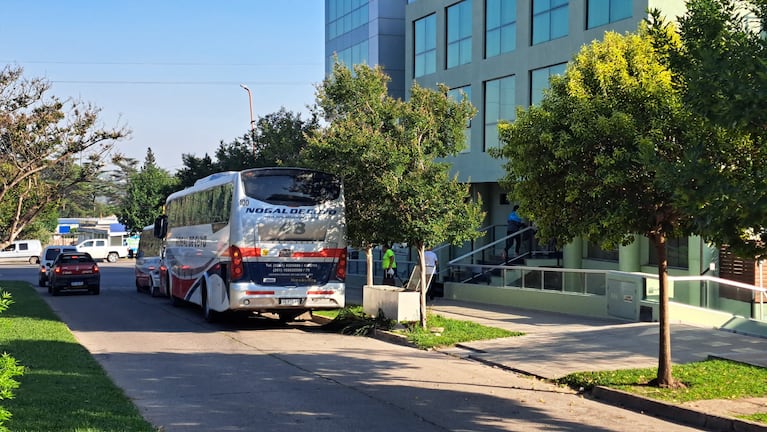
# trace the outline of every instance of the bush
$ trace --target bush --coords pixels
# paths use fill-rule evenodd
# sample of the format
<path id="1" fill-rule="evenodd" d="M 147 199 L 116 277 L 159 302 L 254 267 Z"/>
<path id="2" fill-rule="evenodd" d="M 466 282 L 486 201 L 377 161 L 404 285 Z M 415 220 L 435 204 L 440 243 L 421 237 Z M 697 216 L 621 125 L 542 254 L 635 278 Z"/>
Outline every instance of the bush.
<path id="1" fill-rule="evenodd" d="M 12 390 L 18 388 L 19 384 L 13 377 L 22 375 L 24 371 L 23 366 L 19 365 L 17 361 L 7 353 L 3 353 L 0 357 L 0 400 L 4 400 L 13 398 Z M 4 424 L 11 417 L 11 413 L 0 405 L 0 432 L 7 432 L 8 430 Z M 0 312 L 4 311 L 12 304 L 11 295 L 7 292 L 3 292 L 0 296 Z"/>

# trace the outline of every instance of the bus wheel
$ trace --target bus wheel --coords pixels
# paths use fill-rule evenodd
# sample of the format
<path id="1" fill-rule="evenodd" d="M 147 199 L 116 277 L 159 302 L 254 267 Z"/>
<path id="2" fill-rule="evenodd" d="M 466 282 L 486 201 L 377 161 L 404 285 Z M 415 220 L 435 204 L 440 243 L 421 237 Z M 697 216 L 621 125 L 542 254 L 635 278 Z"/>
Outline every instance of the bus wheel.
<path id="1" fill-rule="evenodd" d="M 208 298 L 207 286 L 203 283 L 201 288 L 202 290 L 202 305 L 203 317 L 206 322 L 212 323 L 217 321 L 218 317 L 217 311 L 212 310 L 209 305 Z"/>

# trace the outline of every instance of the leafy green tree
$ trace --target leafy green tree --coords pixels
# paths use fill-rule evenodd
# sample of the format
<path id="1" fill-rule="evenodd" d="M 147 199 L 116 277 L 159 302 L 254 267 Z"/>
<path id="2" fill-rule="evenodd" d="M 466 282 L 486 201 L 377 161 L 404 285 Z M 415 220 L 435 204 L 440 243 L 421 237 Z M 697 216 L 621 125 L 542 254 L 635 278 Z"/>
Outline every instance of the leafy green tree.
<path id="1" fill-rule="evenodd" d="M 191 186 L 199 179 L 215 173 L 219 172 L 218 164 L 206 153 L 203 157 L 197 157 L 191 154 L 182 154 L 182 162 L 185 167 L 178 169 L 175 175 L 179 190 Z"/>
<path id="2" fill-rule="evenodd" d="M 14 397 L 13 390 L 19 387 L 19 383 L 13 378 L 24 374 L 24 368 L 14 358 L 7 353 L 3 353 L 0 357 L 0 400 L 6 400 Z M 11 418 L 11 413 L 0 405 L 0 432 L 7 432 L 9 429 L 3 424 Z M 7 292 L 3 292 L 0 296 L 0 312 L 5 311 L 12 304 L 11 295 Z"/>
<path id="3" fill-rule="evenodd" d="M 0 222 L 0 248 L 4 247 L 16 238 L 33 222 L 46 213 L 55 210 L 59 201 L 82 184 L 91 181 L 100 171 L 104 164 L 104 160 L 116 141 L 127 136 L 128 130 L 121 128 L 108 130 L 97 127 L 99 110 L 90 105 L 75 101 L 63 102 L 54 96 L 46 97 L 51 84 L 41 79 L 24 79 L 22 68 L 9 66 L 0 70 Z"/>
<path id="4" fill-rule="evenodd" d="M 495 155 L 507 159 L 504 166 L 508 174 L 500 181 L 521 204 L 538 227 L 541 238 L 556 238 L 559 244 L 569 243 L 576 237 L 582 237 L 608 248 L 633 242 L 638 234 L 652 239 L 657 249 L 660 285 L 659 316 L 659 367 L 655 383 L 660 386 L 674 386 L 680 384 L 672 378 L 668 298 L 666 238 L 706 233 L 697 231 L 692 215 L 679 206 L 678 200 L 691 185 L 669 179 L 668 174 L 686 167 L 685 148 L 702 140 L 711 140 L 711 147 L 728 142 L 728 136 L 690 114 L 683 103 L 681 90 L 662 53 L 654 49 L 654 40 L 644 32 L 625 35 L 606 33 L 604 39 L 583 47 L 570 63 L 564 76 L 554 77 L 540 105 L 518 110 L 517 121 L 498 126 L 503 146 Z"/>
<path id="5" fill-rule="evenodd" d="M 767 3 L 763 0 L 750 2 L 731 0 L 689 0 L 687 4 L 687 14 L 679 19 L 679 32 L 656 11 L 651 12 L 648 28 L 658 51 L 663 52 L 677 77 L 685 104 L 696 114 L 719 126 L 710 138 L 693 142 L 685 148 L 684 158 L 688 161 L 683 168 L 668 172 L 666 178 L 689 185 L 686 191 L 680 191 L 679 205 L 693 214 L 698 231 L 714 233 L 704 238 L 726 245 L 742 257 L 764 257 L 767 253 L 767 168 L 764 162 L 767 158 L 767 42 L 764 36 Z M 723 134 L 729 136 L 728 144 L 721 146 Z"/>
<path id="6" fill-rule="evenodd" d="M 297 166 L 300 162 L 300 152 L 307 144 L 308 135 L 319 128 L 317 115 L 313 114 L 309 120 L 303 120 L 300 113 L 296 114 L 281 108 L 278 112 L 265 115 L 256 122 L 256 167 L 283 166 Z"/>
<path id="7" fill-rule="evenodd" d="M 156 217 L 163 213 L 163 206 L 167 197 L 175 188 L 175 179 L 165 170 L 158 167 L 152 150 L 148 147 L 144 163 L 139 171 L 131 175 L 128 181 L 125 200 L 117 213 L 118 219 L 130 232 L 138 233 L 146 226 L 152 224 Z"/>
<path id="8" fill-rule="evenodd" d="M 448 97 L 448 89 L 442 85 L 436 91 L 413 85 L 410 100 L 406 102 L 388 97 L 387 86 L 389 80 L 380 67 L 371 68 L 366 65 L 355 65 L 353 71 L 336 61 L 333 72 L 318 89 L 318 105 L 329 127 L 312 135 L 304 155 L 307 164 L 315 165 L 322 163 L 323 168 L 340 176 L 345 186 L 347 233 L 351 245 L 366 249 L 368 273 L 367 282 L 372 286 L 372 246 L 390 241 L 405 242 L 417 246 L 421 267 L 421 287 L 426 287 L 425 246 L 448 242 L 456 244 L 480 235 L 477 229 L 484 217 L 480 203 L 469 200 L 468 186 L 449 176 L 449 166 L 435 159 L 458 153 L 464 146 L 466 124 L 476 112 L 467 99 L 457 102 Z M 426 326 L 426 289 L 421 289 L 421 326 Z"/>
<path id="9" fill-rule="evenodd" d="M 176 173 L 180 188 L 191 186 L 196 180 L 218 172 L 227 171 L 238 171 L 255 167 L 294 166 L 299 165 L 299 154 L 306 145 L 307 135 L 318 128 L 316 116 L 305 122 L 300 116 L 281 108 L 278 112 L 266 115 L 256 120 L 256 129 L 229 143 L 220 142 L 213 158 L 207 154 L 201 157 L 186 154 L 182 155 L 183 168 Z"/>
<path id="10" fill-rule="evenodd" d="M 115 214 L 125 199 L 125 194 L 129 177 L 138 171 L 138 160 L 131 158 L 127 158 L 119 154 L 112 157 L 112 164 L 116 167 L 109 171 L 100 171 L 91 181 L 79 184 L 77 188 L 72 190 L 65 199 L 61 200 L 58 209 L 60 217 L 92 217 Z"/>

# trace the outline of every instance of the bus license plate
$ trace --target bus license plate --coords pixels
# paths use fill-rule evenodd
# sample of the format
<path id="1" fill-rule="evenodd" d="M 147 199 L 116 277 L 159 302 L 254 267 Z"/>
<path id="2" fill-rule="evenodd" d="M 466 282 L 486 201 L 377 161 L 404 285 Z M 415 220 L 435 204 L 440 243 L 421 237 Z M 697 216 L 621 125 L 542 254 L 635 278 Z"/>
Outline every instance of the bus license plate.
<path id="1" fill-rule="evenodd" d="M 281 299 L 280 300 L 280 305 L 289 305 L 294 306 L 301 305 L 303 300 L 304 299 L 298 298 L 283 298 Z"/>

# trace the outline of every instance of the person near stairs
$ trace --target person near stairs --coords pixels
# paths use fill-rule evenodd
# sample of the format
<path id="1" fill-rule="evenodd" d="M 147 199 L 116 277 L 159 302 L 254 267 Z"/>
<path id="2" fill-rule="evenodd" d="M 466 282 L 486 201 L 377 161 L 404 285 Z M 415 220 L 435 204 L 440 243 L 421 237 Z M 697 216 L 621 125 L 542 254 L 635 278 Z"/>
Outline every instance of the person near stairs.
<path id="1" fill-rule="evenodd" d="M 515 204 L 512 211 L 507 218 L 507 236 L 511 235 L 522 229 L 525 225 L 523 219 L 519 216 L 518 211 L 520 206 Z M 509 254 L 509 250 L 514 243 L 515 256 L 520 255 L 521 238 L 517 235 L 506 239 L 506 243 L 504 251 L 504 258 L 506 259 L 510 258 Z"/>

